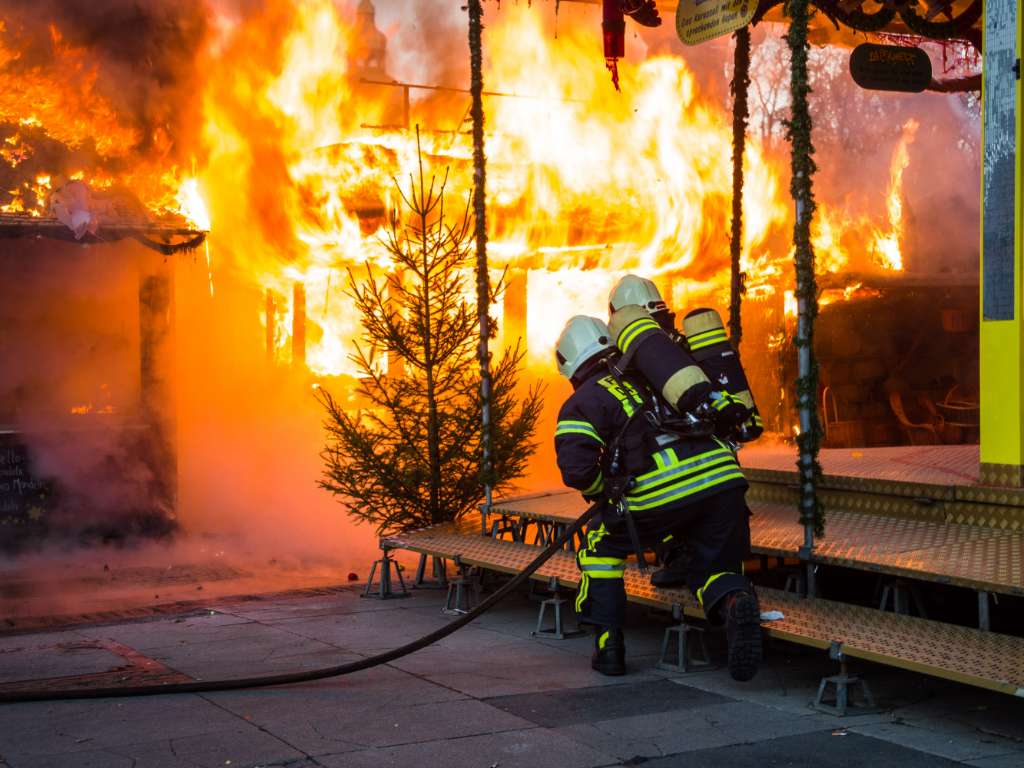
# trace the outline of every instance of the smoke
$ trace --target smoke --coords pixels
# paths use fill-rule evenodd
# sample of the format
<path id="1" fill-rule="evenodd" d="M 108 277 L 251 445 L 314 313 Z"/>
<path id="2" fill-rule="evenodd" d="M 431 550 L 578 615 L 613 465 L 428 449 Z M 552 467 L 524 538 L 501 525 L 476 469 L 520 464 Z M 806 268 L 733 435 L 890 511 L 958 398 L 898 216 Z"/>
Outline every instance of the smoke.
<path id="1" fill-rule="evenodd" d="M 110 107 L 120 128 L 131 130 L 136 140 L 129 150 L 136 160 L 157 154 L 162 161 L 174 159 L 186 145 L 188 126 L 194 122 L 193 86 L 207 29 L 206 14 L 201 0 L 170 0 L 140 3 L 135 0 L 92 0 L 86 3 L 70 3 L 59 0 L 1 0 L 0 9 L 4 24 L 0 41 L 12 57 L 4 63 L 4 74 L 14 78 L 44 78 L 55 87 L 81 91 Z M 77 142 L 86 142 L 91 137 L 80 135 Z M 69 49 L 82 54 L 69 58 Z M 24 114 L 5 117 L 23 118 Z"/>
<path id="2" fill-rule="evenodd" d="M 0 262 L 0 283 L 7 289 L 0 305 L 0 325 L 4 330 L 0 348 L 0 422 L 15 431 L 4 447 L 9 451 L 29 447 L 29 459 L 17 461 L 14 483 L 5 483 L 0 494 L 6 503 L 41 510 L 28 519 L 37 519 L 56 540 L 85 534 L 92 537 L 154 526 L 165 531 L 170 522 L 172 490 L 166 479 L 172 468 L 161 449 L 163 421 L 160 414 L 144 415 L 139 395 L 140 302 L 136 264 L 147 263 L 138 246 L 126 244 L 98 250 L 45 240 L 25 239 L 7 242 Z M 4 526 L 5 540 L 14 529 Z"/>

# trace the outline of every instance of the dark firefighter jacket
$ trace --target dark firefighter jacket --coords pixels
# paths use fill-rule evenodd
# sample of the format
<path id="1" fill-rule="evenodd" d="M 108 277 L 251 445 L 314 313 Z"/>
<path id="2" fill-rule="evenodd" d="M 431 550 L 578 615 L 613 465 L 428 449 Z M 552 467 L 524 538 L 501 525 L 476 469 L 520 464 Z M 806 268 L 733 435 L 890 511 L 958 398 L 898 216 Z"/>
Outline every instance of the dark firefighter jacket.
<path id="1" fill-rule="evenodd" d="M 645 404 L 640 384 L 627 377 L 617 381 L 603 365 L 584 380 L 561 407 L 555 437 L 557 460 L 564 484 L 581 492 L 591 502 L 604 496 L 606 476 L 609 470 L 609 448 L 633 414 L 640 409 L 623 436 L 626 470 L 635 480 L 623 499 L 629 510 L 638 513 L 654 511 L 671 506 L 683 506 L 729 489 L 746 488 L 747 484 L 733 453 L 724 443 L 713 437 L 688 438 L 684 441 L 659 433 L 642 414 Z"/>

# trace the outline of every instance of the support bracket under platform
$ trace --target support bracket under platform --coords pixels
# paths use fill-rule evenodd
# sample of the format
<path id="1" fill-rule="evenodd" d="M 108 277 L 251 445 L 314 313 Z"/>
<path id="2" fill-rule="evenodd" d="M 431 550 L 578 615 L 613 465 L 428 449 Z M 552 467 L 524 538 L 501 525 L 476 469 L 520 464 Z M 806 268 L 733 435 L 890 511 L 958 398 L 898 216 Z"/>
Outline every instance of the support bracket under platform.
<path id="1" fill-rule="evenodd" d="M 664 634 L 658 668 L 668 671 L 686 673 L 712 666 L 707 647 L 703 628 L 686 624 L 681 605 L 675 603 L 672 608 L 672 617 L 676 624 L 667 628 Z"/>
<path id="2" fill-rule="evenodd" d="M 586 633 L 577 626 L 575 629 L 566 630 L 563 617 L 563 606 L 570 601 L 561 594 L 558 577 L 551 577 L 548 584 L 549 597 L 541 601 L 536 628 L 531 634 L 535 637 L 546 637 L 561 640 L 581 636 Z M 553 626 L 545 628 L 545 616 L 548 608 L 552 608 L 553 620 Z"/>
<path id="3" fill-rule="evenodd" d="M 843 652 L 841 643 L 832 641 L 829 651 L 830 658 L 840 662 L 840 674 L 822 678 L 813 706 L 817 710 L 841 717 L 845 716 L 852 710 L 857 714 L 867 714 L 877 711 L 875 700 L 867 682 L 856 675 L 850 675 L 847 666 L 846 656 Z M 861 703 L 855 703 L 855 694 L 859 691 Z"/>
<path id="4" fill-rule="evenodd" d="M 365 588 L 360 597 L 365 598 L 385 599 L 408 598 L 410 594 L 406 587 L 401 571 L 401 567 L 390 555 L 390 549 L 382 547 L 382 557 L 373 563 Z M 401 591 L 397 591 L 393 588 L 392 567 Z M 375 588 L 374 584 L 374 578 L 379 573 L 379 582 Z"/>

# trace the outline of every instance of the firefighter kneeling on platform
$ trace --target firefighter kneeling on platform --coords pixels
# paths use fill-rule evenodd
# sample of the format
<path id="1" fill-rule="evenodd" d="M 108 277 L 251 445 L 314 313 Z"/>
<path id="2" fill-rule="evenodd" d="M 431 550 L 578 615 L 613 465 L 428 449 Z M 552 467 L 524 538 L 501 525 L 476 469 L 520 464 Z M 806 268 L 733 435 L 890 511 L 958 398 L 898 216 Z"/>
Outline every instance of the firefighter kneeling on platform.
<path id="1" fill-rule="evenodd" d="M 628 555 L 651 548 L 668 537 L 687 540 L 692 551 L 686 566 L 686 582 L 712 625 L 725 625 L 728 643 L 728 667 L 734 680 L 751 680 L 760 661 L 762 641 L 758 601 L 741 567 L 750 550 L 748 512 L 744 499 L 747 483 L 729 445 L 714 436 L 714 412 L 708 401 L 712 388 L 698 366 L 686 366 L 664 377 L 661 387 L 634 373 L 616 367 L 623 362 L 607 325 L 595 317 L 573 316 L 557 341 L 558 370 L 573 384 L 574 392 L 560 409 L 555 439 L 558 464 L 565 484 L 582 492 L 587 500 L 605 505 L 588 528 L 585 547 L 576 554 L 582 576 L 576 606 L 582 621 L 596 627 L 596 645 L 591 666 L 607 676 L 626 673 L 623 629 L 626 606 L 624 575 Z M 650 326 L 625 328 L 631 343 L 647 345 L 655 333 L 666 335 L 654 322 Z"/>

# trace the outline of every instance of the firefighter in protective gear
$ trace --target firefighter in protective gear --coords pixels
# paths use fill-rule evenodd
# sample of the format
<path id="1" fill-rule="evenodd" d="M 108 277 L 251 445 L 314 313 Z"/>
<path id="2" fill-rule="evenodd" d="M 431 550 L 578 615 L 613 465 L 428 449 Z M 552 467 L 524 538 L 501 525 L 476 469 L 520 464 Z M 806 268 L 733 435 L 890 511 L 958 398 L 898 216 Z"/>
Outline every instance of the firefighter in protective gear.
<path id="1" fill-rule="evenodd" d="M 730 413 L 738 414 L 733 401 L 738 400 L 751 413 L 739 424 L 728 424 L 728 419 L 721 419 L 718 435 L 743 444 L 756 439 L 763 433 L 763 423 L 751 393 L 746 375 L 730 342 L 719 313 L 712 309 L 701 308 L 687 314 L 683 322 L 683 335 L 676 330 L 675 315 L 668 307 L 654 283 L 648 279 L 635 275 L 626 275 L 614 287 L 609 298 L 609 309 L 612 317 L 627 307 L 636 306 L 645 309 L 671 339 L 685 349 L 721 394 L 715 401 L 721 412 L 730 407 Z"/>
<path id="2" fill-rule="evenodd" d="M 684 335 L 677 332 L 674 315 L 651 280 L 635 275 L 626 275 L 616 285 L 609 296 L 609 308 L 613 317 L 628 310 L 642 308 L 676 344 L 686 350 L 719 392 L 712 396 L 716 411 L 716 432 L 720 438 L 742 443 L 756 439 L 763 431 L 762 421 L 751 394 L 745 373 L 729 340 L 719 314 L 712 309 L 699 309 L 689 313 L 683 321 Z M 665 566 L 653 574 L 651 580 L 654 586 L 666 588 L 685 584 L 686 562 L 691 553 L 686 542 L 671 538 L 660 543 L 656 550 L 657 558 Z"/>
<path id="3" fill-rule="evenodd" d="M 756 596 L 742 571 L 743 560 L 750 555 L 750 535 L 744 495 L 748 485 L 729 446 L 711 434 L 685 435 L 672 429 L 671 408 L 646 380 L 632 372 L 620 376 L 614 367 L 620 358 L 607 327 L 599 319 L 577 316 L 569 320 L 558 341 L 556 355 L 560 372 L 570 380 L 574 390 L 559 412 L 554 444 L 564 484 L 581 491 L 587 500 L 605 504 L 588 529 L 585 544 L 576 557 L 582 575 L 576 606 L 582 620 L 598 628 L 592 666 L 606 675 L 625 674 L 624 625 L 626 600 L 624 577 L 626 559 L 639 545 L 648 549 L 669 536 L 687 540 L 694 551 L 687 563 L 686 581 L 712 624 L 725 624 L 729 641 L 729 670 L 735 679 L 748 680 L 755 674 L 761 651 L 761 628 Z"/>

